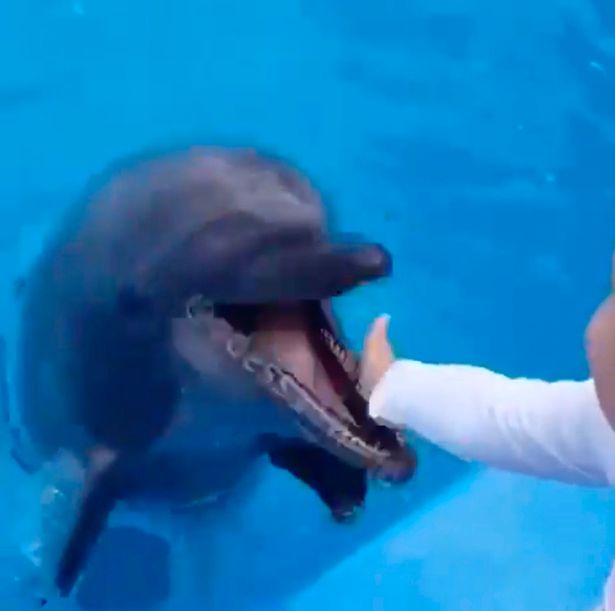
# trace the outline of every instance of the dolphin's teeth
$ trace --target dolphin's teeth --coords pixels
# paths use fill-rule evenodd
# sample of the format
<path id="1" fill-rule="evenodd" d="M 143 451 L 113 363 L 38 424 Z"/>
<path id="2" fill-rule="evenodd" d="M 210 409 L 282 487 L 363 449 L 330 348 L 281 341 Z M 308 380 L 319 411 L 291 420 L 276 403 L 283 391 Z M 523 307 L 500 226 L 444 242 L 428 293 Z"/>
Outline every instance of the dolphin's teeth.
<path id="1" fill-rule="evenodd" d="M 319 402 L 312 392 L 307 388 L 290 372 L 279 366 L 274 359 L 269 359 L 251 348 L 251 338 L 228 326 L 229 336 L 226 342 L 226 352 L 238 362 L 243 369 L 255 377 L 263 387 L 283 401 L 297 415 L 299 428 L 308 439 L 335 452 L 344 454 L 349 462 L 359 467 L 382 469 L 389 459 L 389 452 L 384 448 L 370 444 L 353 432 L 354 420 L 349 420 L 332 408 Z M 348 367 L 354 364 L 353 355 L 339 344 L 333 335 L 325 329 L 321 329 L 321 335 L 331 350 L 348 373 Z"/>
<path id="2" fill-rule="evenodd" d="M 326 328 L 321 328 L 320 333 L 321 337 L 329 349 L 336 357 L 338 361 L 351 380 L 358 380 L 359 377 L 358 372 L 359 366 L 352 352 L 339 343 L 335 336 Z"/>
<path id="3" fill-rule="evenodd" d="M 242 334 L 236 333 L 232 333 L 226 343 L 226 349 L 229 355 L 238 360 L 243 360 L 249 349 L 251 343 L 249 338 Z"/>
<path id="4" fill-rule="evenodd" d="M 348 352 L 327 329 L 321 328 L 320 333 L 329 348 L 332 352 L 338 359 L 341 364 L 345 364 L 347 360 L 348 356 Z"/>
<path id="5" fill-rule="evenodd" d="M 361 384 L 360 363 L 353 352 L 344 347 L 339 343 L 334 335 L 326 327 L 321 327 L 320 334 L 326 345 L 335 356 L 359 395 L 367 402 L 371 392 Z"/>
<path id="6" fill-rule="evenodd" d="M 247 371 L 256 374 L 259 370 L 260 361 L 252 355 L 246 355 L 241 361 L 242 367 Z"/>
<path id="7" fill-rule="evenodd" d="M 254 374 L 262 383 L 268 386 L 274 382 L 275 376 L 271 363 L 266 361 L 255 353 L 251 352 L 246 355 L 242 360 L 242 367 L 247 371 Z"/>
<path id="8" fill-rule="evenodd" d="M 213 303 L 200 294 L 198 294 L 191 297 L 186 303 L 186 316 L 189 318 L 194 318 L 213 313 Z"/>

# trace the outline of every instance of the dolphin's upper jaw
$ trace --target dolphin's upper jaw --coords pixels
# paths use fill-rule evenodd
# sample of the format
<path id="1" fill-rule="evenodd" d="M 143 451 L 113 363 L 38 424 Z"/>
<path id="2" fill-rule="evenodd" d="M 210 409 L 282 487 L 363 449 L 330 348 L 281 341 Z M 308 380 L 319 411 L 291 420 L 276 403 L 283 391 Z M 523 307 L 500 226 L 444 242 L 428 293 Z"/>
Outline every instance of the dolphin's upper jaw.
<path id="1" fill-rule="evenodd" d="M 405 481 L 413 475 L 416 464 L 415 457 L 397 433 L 369 419 L 366 402 L 358 386 L 358 366 L 351 353 L 342 346 L 327 318 L 319 301 L 263 306 L 237 306 L 197 307 L 189 315 L 199 318 L 201 333 L 204 325 L 209 327 L 211 338 L 245 370 L 249 372 L 267 392 L 286 408 L 290 408 L 303 434 L 349 463 L 368 470 L 376 477 L 392 481 Z"/>

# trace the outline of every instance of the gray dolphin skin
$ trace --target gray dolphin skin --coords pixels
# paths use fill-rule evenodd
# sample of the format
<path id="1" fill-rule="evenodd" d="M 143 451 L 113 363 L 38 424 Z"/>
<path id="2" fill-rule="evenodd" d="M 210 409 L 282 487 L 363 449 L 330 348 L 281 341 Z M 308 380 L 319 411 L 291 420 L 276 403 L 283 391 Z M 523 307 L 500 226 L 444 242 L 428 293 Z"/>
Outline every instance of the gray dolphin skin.
<path id="1" fill-rule="evenodd" d="M 368 476 L 395 482 L 406 482 L 415 472 L 416 458 L 399 433 L 369 419 L 365 394 L 359 384 L 358 361 L 346 347 L 330 299 L 392 273 L 391 257 L 384 247 L 353 238 L 334 238 L 319 194 L 303 174 L 283 160 L 249 149 L 196 146 L 135 156 L 116 163 L 94 179 L 48 241 L 23 285 L 17 385 L 21 423 L 43 466 L 62 453 L 76 457 L 85 472 L 82 494 L 54 572 L 55 586 L 64 597 L 71 593 L 117 502 L 150 502 L 182 507 L 231 491 L 262 456 L 312 488 L 339 521 L 347 520 L 365 503 Z"/>

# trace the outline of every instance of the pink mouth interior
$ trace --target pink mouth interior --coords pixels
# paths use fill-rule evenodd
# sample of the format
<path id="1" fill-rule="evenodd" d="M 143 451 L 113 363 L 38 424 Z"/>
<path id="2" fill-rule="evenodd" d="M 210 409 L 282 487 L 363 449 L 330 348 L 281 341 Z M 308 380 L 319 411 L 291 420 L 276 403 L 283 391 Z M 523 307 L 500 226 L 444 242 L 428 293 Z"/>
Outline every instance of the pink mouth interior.
<path id="1" fill-rule="evenodd" d="M 254 347 L 257 352 L 269 352 L 288 372 L 292 374 L 323 403 L 343 410 L 343 390 L 350 380 L 341 378 L 339 368 L 333 368 L 329 359 L 321 358 L 323 350 L 310 327 L 303 305 L 294 306 L 269 306 L 263 309 L 258 320 L 257 329 L 253 335 Z"/>
<path id="2" fill-rule="evenodd" d="M 413 474 L 415 465 L 414 457 L 395 432 L 378 425 L 369 418 L 367 404 L 358 387 L 358 366 L 356 361 L 340 342 L 319 301 L 289 304 L 278 304 L 255 306 L 238 305 L 210 307 L 194 316 L 216 328 L 217 338 L 226 337 L 226 351 L 246 370 L 251 372 L 263 388 L 281 403 L 293 411 L 301 428 L 314 441 L 355 466 L 365 468 L 383 478 L 398 481 L 407 479 Z"/>

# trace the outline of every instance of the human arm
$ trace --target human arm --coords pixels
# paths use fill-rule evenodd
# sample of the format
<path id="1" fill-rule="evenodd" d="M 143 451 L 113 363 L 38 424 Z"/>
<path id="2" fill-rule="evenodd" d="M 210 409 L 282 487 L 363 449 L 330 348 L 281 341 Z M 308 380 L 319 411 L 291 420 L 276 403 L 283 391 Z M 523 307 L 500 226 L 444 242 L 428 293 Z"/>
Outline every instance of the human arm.
<path id="1" fill-rule="evenodd" d="M 429 364 L 411 360 L 395 360 L 387 338 L 387 318 L 379 318 L 367 337 L 364 354 L 364 383 L 373 391 L 370 398 L 370 412 L 377 420 L 415 433 L 463 459 L 481 462 L 491 466 L 536 476 L 585 485 L 615 485 L 615 434 L 600 408 L 593 380 L 548 382 L 541 380 L 508 377 L 480 367 L 451 364 Z"/>

